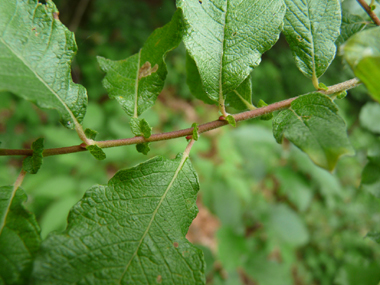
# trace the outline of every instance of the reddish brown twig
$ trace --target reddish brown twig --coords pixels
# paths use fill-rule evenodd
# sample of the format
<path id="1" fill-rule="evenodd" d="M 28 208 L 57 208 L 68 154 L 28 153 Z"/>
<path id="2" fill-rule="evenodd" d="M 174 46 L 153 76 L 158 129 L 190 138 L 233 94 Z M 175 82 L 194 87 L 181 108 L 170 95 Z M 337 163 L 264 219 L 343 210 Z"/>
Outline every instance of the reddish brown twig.
<path id="1" fill-rule="evenodd" d="M 365 1 L 366 0 L 357 0 L 357 1 L 363 8 L 371 18 L 377 26 L 380 26 L 380 20 L 371 8 Z"/>

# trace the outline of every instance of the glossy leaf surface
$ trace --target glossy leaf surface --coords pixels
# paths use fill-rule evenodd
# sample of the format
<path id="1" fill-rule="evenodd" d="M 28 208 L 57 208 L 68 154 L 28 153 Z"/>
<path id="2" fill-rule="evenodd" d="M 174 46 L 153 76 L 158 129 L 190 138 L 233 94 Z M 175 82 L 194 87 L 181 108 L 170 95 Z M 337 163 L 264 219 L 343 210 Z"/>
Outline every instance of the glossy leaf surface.
<path id="1" fill-rule="evenodd" d="M 58 19 L 58 12 L 52 1 L 47 1 L 47 5 L 43 5 L 37 1 L 21 1 L 11 0 L 1 2 L 0 18 L 0 90 L 9 91 L 35 103 L 42 108 L 56 109 L 60 113 L 62 125 L 72 129 L 77 123 L 81 123 L 85 115 L 87 103 L 87 94 L 84 87 L 73 82 L 71 78 L 71 63 L 77 49 L 74 36 Z"/>
<path id="2" fill-rule="evenodd" d="M 346 125 L 342 118 L 337 114 L 338 110 L 336 106 L 329 97 L 318 93 L 311 94 L 302 96 L 293 101 L 290 108 L 279 113 L 273 120 L 273 131 L 277 142 L 281 143 L 284 137 L 293 143 L 308 155 L 315 164 L 330 171 L 334 169 L 339 157 L 346 154 L 353 154 L 354 151 L 347 136 Z"/>
<path id="3" fill-rule="evenodd" d="M 197 175 L 185 155 L 179 155 L 176 159 L 170 160 L 160 157 L 153 158 L 133 168 L 119 171 L 105 186 L 97 185 L 89 189 L 81 201 L 73 207 L 69 215 L 67 228 L 63 234 L 54 233 L 49 235 L 42 245 L 42 254 L 37 259 L 34 274 L 35 284 L 80 284 L 84 283 L 101 284 L 204 284 L 204 265 L 202 252 L 187 241 L 185 235 L 198 210 L 195 203 L 199 188 Z"/>

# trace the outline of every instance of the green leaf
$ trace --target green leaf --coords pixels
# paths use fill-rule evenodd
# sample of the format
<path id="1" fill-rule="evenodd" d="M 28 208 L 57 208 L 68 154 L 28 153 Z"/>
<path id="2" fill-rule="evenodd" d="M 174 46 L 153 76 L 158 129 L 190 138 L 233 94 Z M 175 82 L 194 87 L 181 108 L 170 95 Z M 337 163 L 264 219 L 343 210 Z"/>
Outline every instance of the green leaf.
<path id="1" fill-rule="evenodd" d="M 341 52 L 346 60 L 349 64 L 357 77 L 365 84 L 371 96 L 380 103 L 380 81 L 378 80 L 380 77 L 380 27 L 375 28 L 367 29 L 352 36 L 345 44 L 341 46 Z"/>
<path id="2" fill-rule="evenodd" d="M 42 164 L 43 160 L 43 155 L 42 155 L 44 148 L 44 138 L 40 138 L 38 139 L 32 143 L 31 150 L 32 148 L 33 152 L 32 156 L 26 157 L 23 162 L 23 169 L 27 172 L 31 174 L 36 174 L 40 168 Z"/>
<path id="3" fill-rule="evenodd" d="M 42 244 L 42 254 L 36 259 L 33 275 L 35 284 L 58 284 L 64 282 L 68 284 L 157 284 L 205 284 L 203 252 L 188 242 L 185 236 L 192 221 L 197 213 L 196 198 L 199 188 L 198 177 L 185 153 L 173 160 L 157 157 L 129 169 L 119 171 L 106 185 L 96 185 L 89 189 L 83 198 L 71 210 L 68 219 L 68 228 L 62 233 L 51 233 Z"/>
<path id="4" fill-rule="evenodd" d="M 369 161 L 362 171 L 361 189 L 370 193 L 376 197 L 380 199 L 380 170 L 379 172 L 380 166 L 380 143 L 378 142 L 369 149 L 367 157 Z"/>
<path id="5" fill-rule="evenodd" d="M 340 50 L 343 55 L 345 59 L 354 71 L 361 60 L 367 57 L 380 57 L 380 27 L 377 27 L 369 29 L 357 33 L 348 40 L 347 40 L 345 44 L 341 46 Z"/>
<path id="6" fill-rule="evenodd" d="M 145 154 L 143 155 L 147 155 L 150 150 L 149 144 L 148 142 L 144 142 L 144 143 L 137 144 L 136 146 L 136 150 L 140 153 Z"/>
<path id="7" fill-rule="evenodd" d="M 367 22 L 361 17 L 357 15 L 353 15 L 343 11 L 342 16 L 341 31 L 339 36 L 335 43 L 339 46 L 341 45 L 353 35 L 358 32 L 362 31 L 367 26 L 369 22 Z"/>
<path id="8" fill-rule="evenodd" d="M 90 139 L 95 140 L 96 137 L 98 133 L 97 131 L 87 128 L 86 127 L 85 133 L 86 137 Z"/>
<path id="9" fill-rule="evenodd" d="M 233 107 L 235 109 L 239 111 L 243 111 L 249 109 L 251 110 L 256 108 L 252 105 L 252 87 L 251 76 L 248 76 L 244 82 L 235 90 L 234 90 L 226 95 L 226 99 L 225 104 L 227 106 Z"/>
<path id="10" fill-rule="evenodd" d="M 22 1 L 11 0 L 2 2 L 0 12 L 0 90 L 6 90 L 35 103 L 42 108 L 56 109 L 60 113 L 62 125 L 72 128 L 83 120 L 86 111 L 87 101 L 87 94 L 84 87 L 73 83 L 71 76 L 71 62 L 77 50 L 74 35 L 58 20 L 58 12 L 52 1 L 48 1 L 45 6 L 36 0 Z"/>
<path id="11" fill-rule="evenodd" d="M 370 232 L 365 236 L 367 237 L 379 244 L 380 244 L 380 233 L 378 232 Z"/>
<path id="12" fill-rule="evenodd" d="M 285 18 L 284 33 L 292 51 L 293 56 L 300 71 L 306 76 L 310 78 L 319 78 L 327 69 L 334 58 L 336 53 L 336 49 L 335 42 L 340 33 L 341 17 L 341 9 L 339 0 L 285 0 L 287 8 Z"/>
<path id="13" fill-rule="evenodd" d="M 234 127 L 236 127 L 236 122 L 234 117 L 230 115 L 229 114 L 226 118 L 226 120 L 228 123 Z"/>
<path id="14" fill-rule="evenodd" d="M 115 98 L 120 104 L 126 113 L 131 116 L 137 117 L 149 108 L 153 106 L 157 97 L 162 90 L 167 73 L 167 69 L 164 60 L 168 52 L 178 46 L 181 40 L 183 28 L 181 19 L 182 15 L 179 9 L 174 15 L 171 21 L 163 27 L 155 30 L 152 35 L 148 38 L 143 47 L 138 53 L 124 60 L 114 61 L 102 57 L 98 57 L 98 62 L 101 68 L 106 74 L 103 84 L 109 93 L 110 98 Z"/>
<path id="15" fill-rule="evenodd" d="M 279 204 L 281 205 L 277 205 L 272 209 L 269 221 L 267 226 L 270 231 L 283 242 L 290 245 L 295 247 L 305 245 L 309 239 L 309 235 L 306 227 L 303 221 L 298 214 L 287 206 Z"/>
<path id="16" fill-rule="evenodd" d="M 273 113 L 268 113 L 263 115 L 259 118 L 262 120 L 271 120 L 273 117 Z M 264 107 L 269 105 L 268 104 L 264 102 L 264 101 L 260 99 L 260 102 L 259 100 L 257 107 L 258 105 L 258 108 Z"/>
<path id="17" fill-rule="evenodd" d="M 380 125 L 374 122 L 379 122 L 380 120 L 380 103 L 370 102 L 365 105 L 364 105 L 360 111 L 360 116 L 359 114 L 360 121 L 360 125 L 370 131 L 376 134 L 380 134 Z"/>
<path id="18" fill-rule="evenodd" d="M 355 75 L 364 83 L 373 99 L 377 100 L 380 104 L 380 79 L 379 81 L 380 75 L 380 56 L 373 57 L 369 56 L 362 59 L 356 67 L 354 71 Z M 380 29 L 379 32 L 380 34 Z"/>
<path id="19" fill-rule="evenodd" d="M 34 215 L 26 211 L 22 204 L 26 201 L 27 197 L 21 188 L 16 189 L 12 186 L 4 186 L 0 188 L 0 278 L 0 284 L 27 284 L 31 273 L 34 259 L 41 243 L 40 230 Z"/>
<path id="20" fill-rule="evenodd" d="M 192 137 L 196 142 L 199 138 L 199 136 L 198 131 L 199 133 L 198 125 L 197 123 L 193 123 L 192 125 L 193 129 L 193 133 Z"/>
<path id="21" fill-rule="evenodd" d="M 194 0 L 177 0 L 177 7 L 183 10 L 186 31 L 183 39 L 188 52 L 195 62 L 198 69 L 204 90 L 208 97 L 214 101 L 218 102 L 220 98 L 224 99 L 226 94 L 236 89 L 249 75 L 254 67 L 260 63 L 262 54 L 273 46 L 278 39 L 285 11 L 285 7 L 282 0 L 269 1 L 265 0 L 253 1 L 249 0 L 235 1 L 218 0 L 214 1 L 206 0 L 202 1 Z"/>
<path id="22" fill-rule="evenodd" d="M 198 99 L 203 101 L 204 103 L 212 105 L 217 104 L 217 102 L 213 100 L 211 100 L 203 89 L 202 85 L 202 81 L 195 62 L 191 57 L 187 51 L 186 54 L 186 69 L 187 81 L 186 81 L 191 93 Z"/>
<path id="23" fill-rule="evenodd" d="M 148 138 L 151 136 L 152 130 L 152 129 L 149 124 L 145 119 L 133 118 L 131 118 L 130 123 L 131 129 L 133 134 L 137 136 L 144 136 L 144 138 Z"/>
<path id="24" fill-rule="evenodd" d="M 106 159 L 106 155 L 100 147 L 96 145 L 90 145 L 85 148 L 98 160 L 102 160 Z"/>
<path id="25" fill-rule="evenodd" d="M 278 143 L 281 143 L 285 137 L 306 153 L 315 164 L 330 171 L 334 169 L 339 157 L 346 154 L 350 155 L 355 154 L 347 136 L 345 121 L 337 114 L 338 110 L 336 106 L 328 96 L 317 93 L 312 93 L 300 97 L 293 101 L 290 108 L 279 113 L 273 120 L 273 129 L 274 135 Z"/>

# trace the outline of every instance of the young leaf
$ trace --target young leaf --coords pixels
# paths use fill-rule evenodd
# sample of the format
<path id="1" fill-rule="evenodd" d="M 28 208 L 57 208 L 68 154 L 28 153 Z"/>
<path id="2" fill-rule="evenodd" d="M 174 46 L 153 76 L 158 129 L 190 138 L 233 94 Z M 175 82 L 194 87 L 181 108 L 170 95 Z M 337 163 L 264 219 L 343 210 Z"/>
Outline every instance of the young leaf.
<path id="1" fill-rule="evenodd" d="M 106 155 L 100 147 L 96 145 L 90 145 L 85 148 L 98 160 L 102 160 L 106 159 Z"/>
<path id="2" fill-rule="evenodd" d="M 196 197 L 199 187 L 197 175 L 184 153 L 173 160 L 157 157 L 140 164 L 133 168 L 119 171 L 105 186 L 99 185 L 93 186 L 70 212 L 67 229 L 62 233 L 51 233 L 42 244 L 42 254 L 36 259 L 33 275 L 36 284 L 57 284 L 63 281 L 68 284 L 157 284 L 205 284 L 203 253 L 187 241 L 185 236 L 189 226 L 197 214 Z"/>
<path id="3" fill-rule="evenodd" d="M 198 69 L 204 90 L 208 97 L 214 101 L 225 98 L 226 94 L 236 89 L 249 75 L 254 67 L 260 63 L 261 55 L 270 48 L 278 39 L 285 11 L 285 7 L 282 0 L 269 1 L 265 0 L 251 1 L 253 0 L 232 1 L 218 0 L 214 1 L 206 0 L 202 1 L 194 0 L 177 0 L 177 7 L 183 10 L 186 31 L 183 40 L 189 53 L 194 60 Z"/>
<path id="4" fill-rule="evenodd" d="M 90 139 L 95 140 L 96 137 L 98 133 L 97 131 L 87 128 L 85 131 L 85 133 L 86 137 Z"/>
<path id="5" fill-rule="evenodd" d="M 351 37 L 345 44 L 341 46 L 341 51 L 357 77 L 365 84 L 371 96 L 380 103 L 380 80 L 379 82 L 380 74 L 380 27 L 376 27 L 358 33 Z"/>
<path id="6" fill-rule="evenodd" d="M 40 230 L 34 215 L 25 210 L 22 204 L 26 201 L 27 196 L 21 188 L 16 189 L 12 186 L 4 186 L 0 188 L 0 278 L 0 284 L 27 284 L 32 270 L 33 261 L 41 243 Z"/>
<path id="7" fill-rule="evenodd" d="M 151 136 L 152 130 L 152 129 L 149 124 L 145 119 L 133 118 L 131 118 L 130 123 L 131 129 L 133 134 L 137 136 L 144 136 L 144 138 L 148 138 Z"/>
<path id="8" fill-rule="evenodd" d="M 273 117 L 273 113 L 268 113 L 263 115 L 259 118 L 262 120 L 271 120 Z M 266 103 L 261 99 L 260 98 L 260 102 L 259 100 L 257 107 L 258 105 L 258 108 L 264 107 L 269 105 Z"/>
<path id="9" fill-rule="evenodd" d="M 98 57 L 98 62 L 101 68 L 106 74 L 103 84 L 109 93 L 110 98 L 115 98 L 121 105 L 124 110 L 127 114 L 136 118 L 149 108 L 154 105 L 156 99 L 163 88 L 165 79 L 167 74 L 167 70 L 164 58 L 168 52 L 178 46 L 181 40 L 182 34 L 182 14 L 179 9 L 174 15 L 171 21 L 163 27 L 155 30 L 152 35 L 148 38 L 143 47 L 138 53 L 124 60 L 114 61 L 102 57 Z"/>
<path id="10" fill-rule="evenodd" d="M 334 58 L 336 53 L 336 49 L 335 42 L 340 34 L 341 16 L 341 9 L 339 0 L 310 0 L 306 1 L 300 0 L 285 0 L 287 8 L 285 18 L 284 33 L 289 44 L 298 67 L 305 76 L 316 79 L 323 75 Z"/>
<path id="11" fill-rule="evenodd" d="M 42 164 L 43 160 L 43 156 L 42 153 L 44 149 L 44 138 L 40 138 L 33 142 L 31 148 L 33 151 L 33 155 L 31 156 L 26 157 L 23 162 L 23 169 L 27 172 L 31 174 L 36 174 L 40 168 Z"/>
<path id="12" fill-rule="evenodd" d="M 361 17 L 357 15 L 353 15 L 343 11 L 342 16 L 341 31 L 335 43 L 335 44 L 339 46 L 341 45 L 353 35 L 358 32 L 363 30 L 367 26 L 369 22 L 367 22 Z"/>
<path id="13" fill-rule="evenodd" d="M 62 124 L 68 128 L 72 128 L 82 122 L 86 111 L 87 101 L 87 94 L 84 87 L 72 82 L 70 69 L 71 61 L 77 50 L 74 35 L 58 20 L 58 12 L 52 1 L 47 1 L 46 5 L 40 4 L 37 0 L 23 1 L 10 0 L 2 2 L 0 12 L 0 90 L 7 90 L 23 98 L 36 103 L 39 107 L 56 109 L 60 114 Z"/>
<path id="14" fill-rule="evenodd" d="M 226 120 L 228 123 L 234 127 L 236 127 L 236 122 L 234 117 L 230 115 L 229 114 L 226 118 Z"/>
<path id="15" fill-rule="evenodd" d="M 273 129 L 274 135 L 278 143 L 281 143 L 285 137 L 306 153 L 315 164 L 330 171 L 334 169 L 339 157 L 346 154 L 350 155 L 355 154 L 347 136 L 345 121 L 337 114 L 338 110 L 336 106 L 329 97 L 318 93 L 312 93 L 300 97 L 293 101 L 290 108 L 279 113 L 273 120 Z"/>
<path id="16" fill-rule="evenodd" d="M 226 95 L 226 99 L 225 104 L 227 106 L 233 107 L 235 109 L 239 111 L 250 109 L 251 110 L 256 108 L 252 105 L 252 87 L 251 76 L 248 76 L 244 82 L 235 90 L 234 90 Z"/>
<path id="17" fill-rule="evenodd" d="M 198 135 L 199 130 L 198 125 L 197 123 L 193 123 L 192 125 L 193 129 L 193 133 L 192 137 L 196 142 L 199 138 L 199 133 Z"/>
<path id="18" fill-rule="evenodd" d="M 140 153 L 145 154 L 143 155 L 147 155 L 150 150 L 149 144 L 148 142 L 144 142 L 144 143 L 137 144 L 136 146 L 136 150 Z"/>

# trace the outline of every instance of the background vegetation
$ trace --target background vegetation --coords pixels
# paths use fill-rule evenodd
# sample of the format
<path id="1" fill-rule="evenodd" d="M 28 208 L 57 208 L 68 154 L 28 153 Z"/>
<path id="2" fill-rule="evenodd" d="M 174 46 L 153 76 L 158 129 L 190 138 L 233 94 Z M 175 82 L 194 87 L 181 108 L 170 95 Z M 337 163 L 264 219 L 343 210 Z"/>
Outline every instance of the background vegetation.
<path id="1" fill-rule="evenodd" d="M 200 177 L 201 188 L 198 204 L 201 212 L 189 230 L 188 238 L 204 250 L 207 266 L 207 284 L 254 284 L 271 285 L 302 284 L 377 285 L 380 279 L 380 247 L 365 236 L 369 232 L 377 229 L 380 222 L 380 202 L 360 188 L 361 172 L 367 161 L 366 150 L 379 142 L 380 127 L 372 122 L 380 120 L 380 105 L 372 103 L 363 86 L 350 91 L 345 100 L 337 100 L 341 114 L 348 126 L 350 140 L 357 151 L 355 156 L 341 159 L 335 171 L 331 174 L 315 166 L 306 155 L 289 143 L 278 145 L 273 138 L 270 122 L 255 120 L 242 123 L 238 129 L 226 127 L 204 134 L 194 146 L 191 156 L 193 164 Z M 125 58 L 137 52 L 152 31 L 169 21 L 175 10 L 174 0 L 86 1 L 56 0 L 61 21 L 75 33 L 79 51 L 73 64 L 73 80 L 85 86 L 89 94 L 89 103 L 84 125 L 99 132 L 98 140 L 132 137 L 127 117 L 115 100 L 110 100 L 101 84 L 103 75 L 96 60 L 97 54 L 115 60 Z M 106 183 L 119 169 L 130 167 L 147 159 L 133 145 L 120 148 L 105 149 L 107 161 L 94 161 L 87 152 L 46 158 L 38 176 L 28 175 L 22 184 L 28 195 L 27 208 L 35 213 L 41 226 L 43 239 L 50 232 L 64 230 L 68 211 L 91 185 Z M 0 93 L 0 135 L 3 148 L 28 148 L 37 137 L 45 137 L 45 147 L 50 148 L 77 144 L 77 134 L 60 126 L 56 111 L 42 111 L 29 102 L 7 93 Z M 167 62 L 169 71 L 166 86 L 154 107 L 143 115 L 151 125 L 155 133 L 185 128 L 194 122 L 200 123 L 215 119 L 218 109 L 193 98 L 186 84 L 185 69 L 185 50 L 183 44 L 169 54 Z M 282 37 L 274 48 L 264 54 L 262 63 L 252 75 L 254 97 L 271 103 L 313 90 L 312 82 L 300 73 L 294 63 L 287 43 Z M 22 159 L 0 157 L 0 185 L 11 184 L 15 181 L 22 163 Z M 338 56 L 321 80 L 326 86 L 352 78 L 354 74 L 342 64 L 342 58 Z M 162 155 L 172 158 L 186 147 L 184 138 L 170 141 L 154 143 L 148 156 Z M 355 1 L 344 1 L 344 8 L 363 17 L 363 21 L 370 21 Z"/>

